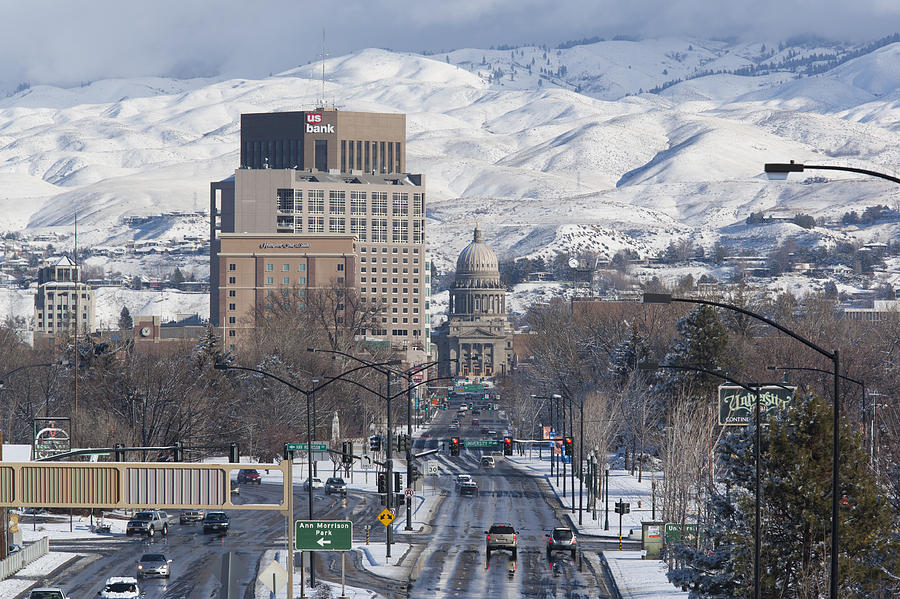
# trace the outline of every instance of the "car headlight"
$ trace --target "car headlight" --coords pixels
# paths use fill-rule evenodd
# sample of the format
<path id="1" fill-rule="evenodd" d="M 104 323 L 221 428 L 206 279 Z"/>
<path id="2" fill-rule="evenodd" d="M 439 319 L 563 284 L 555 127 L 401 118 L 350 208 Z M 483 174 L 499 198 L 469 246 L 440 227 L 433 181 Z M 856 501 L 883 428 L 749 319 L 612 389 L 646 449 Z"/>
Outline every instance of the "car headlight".
<path id="1" fill-rule="evenodd" d="M 139 564 L 138 567 L 139 570 L 142 570 L 143 569 L 143 565 Z"/>

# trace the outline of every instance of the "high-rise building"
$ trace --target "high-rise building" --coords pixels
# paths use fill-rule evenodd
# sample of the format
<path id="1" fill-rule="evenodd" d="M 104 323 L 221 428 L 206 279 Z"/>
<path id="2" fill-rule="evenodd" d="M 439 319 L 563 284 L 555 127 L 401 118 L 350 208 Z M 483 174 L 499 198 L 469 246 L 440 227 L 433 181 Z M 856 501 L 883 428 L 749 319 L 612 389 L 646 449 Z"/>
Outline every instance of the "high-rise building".
<path id="1" fill-rule="evenodd" d="M 95 302 L 93 289 L 88 285 L 80 281 L 80 268 L 70 257 L 64 256 L 52 261 L 38 271 L 38 288 L 35 298 L 35 342 L 36 346 L 48 338 L 56 337 L 62 334 L 84 334 L 94 331 L 95 311 Z"/>
<path id="2" fill-rule="evenodd" d="M 362 304 L 380 307 L 381 313 L 374 324 L 362 333 L 367 337 L 380 339 L 405 352 L 409 363 L 426 361 L 431 353 L 428 310 L 430 299 L 430 265 L 425 248 L 425 188 L 423 175 L 404 173 L 405 116 L 320 110 L 313 112 L 278 113 L 242 116 L 242 166 L 227 180 L 211 183 L 211 275 L 211 323 L 227 328 L 223 318 L 241 319 L 239 314 L 227 315 L 221 310 L 227 303 L 220 296 L 226 285 L 223 261 L 225 234 L 265 235 L 282 239 L 296 239 L 352 236 L 358 265 L 348 282 L 358 289 Z M 332 136 L 324 146 L 324 159 L 317 153 L 321 136 Z M 301 168 L 310 161 L 322 168 Z"/>
<path id="3" fill-rule="evenodd" d="M 272 168 L 276 169 L 293 168 L 304 170 L 375 173 L 379 174 L 404 172 L 406 167 L 405 152 L 405 114 L 347 112 L 321 108 L 313 111 L 299 111 L 243 114 L 241 118 L 241 166 L 253 169 Z"/>

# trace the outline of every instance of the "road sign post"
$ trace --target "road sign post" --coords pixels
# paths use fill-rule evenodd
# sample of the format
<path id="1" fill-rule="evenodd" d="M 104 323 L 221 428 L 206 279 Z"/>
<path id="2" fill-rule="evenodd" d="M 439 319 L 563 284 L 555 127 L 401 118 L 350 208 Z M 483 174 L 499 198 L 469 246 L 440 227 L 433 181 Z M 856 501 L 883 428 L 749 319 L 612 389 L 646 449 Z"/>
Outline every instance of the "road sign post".
<path id="1" fill-rule="evenodd" d="M 310 520 L 295 520 L 295 551 L 348 551 L 352 549 L 352 521 Z"/>

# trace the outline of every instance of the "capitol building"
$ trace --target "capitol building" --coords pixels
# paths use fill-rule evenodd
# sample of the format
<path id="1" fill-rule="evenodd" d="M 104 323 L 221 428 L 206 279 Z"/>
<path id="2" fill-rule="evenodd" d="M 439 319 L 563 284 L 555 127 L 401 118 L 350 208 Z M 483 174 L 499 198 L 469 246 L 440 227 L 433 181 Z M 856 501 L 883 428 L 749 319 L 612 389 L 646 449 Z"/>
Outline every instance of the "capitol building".
<path id="1" fill-rule="evenodd" d="M 444 363 L 440 365 L 441 375 L 479 379 L 510 374 L 513 354 L 513 332 L 506 315 L 506 290 L 500 280 L 498 259 L 493 250 L 484 243 L 480 229 L 476 225 L 472 242 L 462 250 L 457 260 L 455 280 L 451 288 L 448 319 L 438 332 L 437 339 L 439 359 Z"/>

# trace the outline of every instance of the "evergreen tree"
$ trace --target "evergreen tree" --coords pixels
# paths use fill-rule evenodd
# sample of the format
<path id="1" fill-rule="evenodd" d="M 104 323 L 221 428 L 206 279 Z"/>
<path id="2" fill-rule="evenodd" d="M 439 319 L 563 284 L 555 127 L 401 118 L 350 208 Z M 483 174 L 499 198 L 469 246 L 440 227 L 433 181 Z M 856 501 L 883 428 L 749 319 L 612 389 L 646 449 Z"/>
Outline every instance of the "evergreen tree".
<path id="1" fill-rule="evenodd" d="M 125 331 L 129 330 L 133 328 L 133 320 L 129 310 L 124 305 L 120 313 L 120 317 L 118 321 L 118 326 L 121 331 Z"/>
<path id="2" fill-rule="evenodd" d="M 170 282 L 174 285 L 178 285 L 182 284 L 185 280 L 184 276 L 180 269 L 181 268 L 176 267 L 172 274 L 170 278 Z"/>
<path id="3" fill-rule="evenodd" d="M 716 311 L 712 306 L 700 305 L 677 323 L 676 328 L 679 335 L 666 353 L 665 364 L 697 367 L 712 370 L 719 368 L 726 370 L 730 363 L 728 352 L 729 338 L 728 332 L 719 319 Z M 702 373 L 689 371 L 669 370 L 669 374 L 661 389 L 665 395 L 676 395 L 678 389 L 684 390 L 691 389 L 698 393 L 698 397 L 710 397 L 721 382 L 720 378 Z"/>
<path id="4" fill-rule="evenodd" d="M 763 551 L 760 558 L 762 596 L 791 598 L 822 597 L 827 596 L 831 509 L 832 405 L 816 396 L 795 396 L 793 404 L 785 413 L 774 416 L 761 437 L 761 530 Z M 725 437 L 717 448 L 722 468 L 723 481 L 712 495 L 711 506 L 714 517 L 698 549 L 681 546 L 676 548 L 673 555 L 685 565 L 668 573 L 672 583 L 689 588 L 691 598 L 752 597 L 753 589 L 755 489 L 754 446 L 755 429 L 752 424 Z M 840 597 L 892 596 L 898 585 L 894 574 L 900 564 L 900 547 L 892 527 L 886 497 L 868 472 L 867 456 L 851 426 L 843 424 L 840 433 L 841 454 L 840 569 Z"/>
<path id="5" fill-rule="evenodd" d="M 651 353 L 648 341 L 632 327 L 630 337 L 613 347 L 610 358 L 610 371 L 613 376 L 620 384 L 624 384 L 638 369 L 640 364 L 650 362 Z"/>

